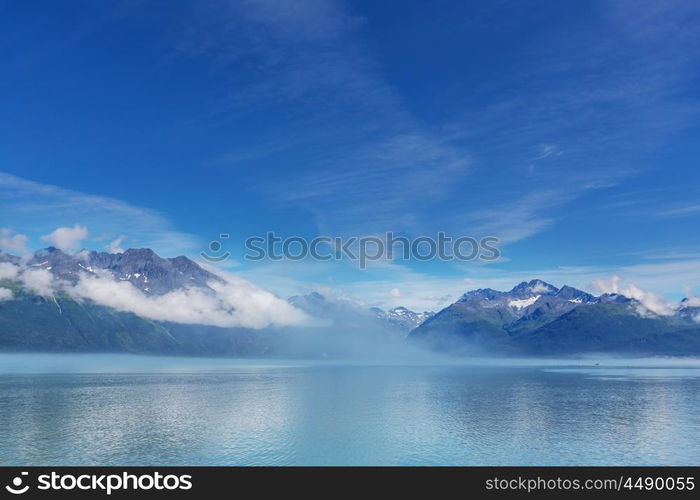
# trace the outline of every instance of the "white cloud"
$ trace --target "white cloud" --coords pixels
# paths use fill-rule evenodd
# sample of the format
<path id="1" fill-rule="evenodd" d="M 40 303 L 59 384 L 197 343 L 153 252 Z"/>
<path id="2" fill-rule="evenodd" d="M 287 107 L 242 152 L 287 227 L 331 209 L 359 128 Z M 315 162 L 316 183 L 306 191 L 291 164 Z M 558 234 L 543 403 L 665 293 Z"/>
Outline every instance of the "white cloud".
<path id="1" fill-rule="evenodd" d="M 11 290 L 6 288 L 0 287 L 0 302 L 5 300 L 9 300 L 13 298 L 13 294 Z"/>
<path id="2" fill-rule="evenodd" d="M 160 296 L 148 296 L 127 281 L 115 281 L 106 277 L 92 277 L 84 275 L 74 287 L 67 288 L 68 293 L 77 299 L 88 299 L 98 304 L 122 311 L 131 312 L 139 316 L 155 320 L 189 324 L 201 324 L 222 327 L 241 327 L 258 329 L 270 326 L 280 326 L 301 325 L 308 319 L 305 314 L 271 293 L 247 281 L 237 278 L 229 277 L 225 283 L 215 282 L 208 283 L 212 290 L 194 287 L 178 289 Z"/>
<path id="3" fill-rule="evenodd" d="M 676 308 L 659 294 L 646 291 L 633 284 L 623 284 L 622 278 L 618 276 L 614 276 L 607 280 L 601 278 L 594 280 L 593 285 L 600 293 L 612 293 L 624 295 L 626 297 L 634 299 L 640 302 L 645 309 L 661 316 L 669 316 L 675 313 Z"/>
<path id="4" fill-rule="evenodd" d="M 56 283 L 55 278 L 49 270 L 43 269 L 37 269 L 17 266 L 11 263 L 0 263 L 0 280 L 4 279 L 14 281 L 18 281 L 31 291 L 37 294 L 45 296 L 49 296 L 53 294 Z"/>
<path id="5" fill-rule="evenodd" d="M 117 238 L 110 243 L 106 246 L 106 250 L 110 253 L 122 253 L 125 251 L 121 246 L 121 245 L 126 238 L 126 237 L 122 235 Z"/>
<path id="6" fill-rule="evenodd" d="M 397 297 L 401 296 L 401 291 L 397 288 L 392 288 L 389 293 L 393 297 Z"/>
<path id="7" fill-rule="evenodd" d="M 548 288 L 543 284 L 538 283 L 532 287 L 531 290 L 534 293 L 543 293 L 548 291 Z"/>
<path id="8" fill-rule="evenodd" d="M 28 250 L 26 246 L 28 239 L 26 235 L 16 233 L 10 228 L 4 227 L 6 228 L 0 228 L 0 248 L 4 249 L 11 252 L 26 253 Z"/>
<path id="9" fill-rule="evenodd" d="M 51 296 L 54 292 L 55 281 L 53 276 L 49 270 L 43 269 L 24 269 L 19 276 L 19 281 L 23 283 L 25 287 L 37 294 L 45 296 Z"/>
<path id="10" fill-rule="evenodd" d="M 694 297 L 688 297 L 685 302 L 683 306 L 692 307 L 700 307 L 700 297 L 696 297 L 692 296 Z M 692 316 L 692 319 L 697 322 L 700 323 L 700 312 Z"/>
<path id="11" fill-rule="evenodd" d="M 116 281 L 110 272 L 103 270 L 95 270 L 96 275 L 83 274 L 75 285 L 59 280 L 47 269 L 19 266 L 9 263 L 0 263 L 0 279 L 7 279 L 20 282 L 30 291 L 43 296 L 51 296 L 58 290 L 62 290 L 78 300 L 91 300 L 97 304 L 132 313 L 145 318 L 176 323 L 209 325 L 223 327 L 241 327 L 257 329 L 273 326 L 290 326 L 310 324 L 311 319 L 306 314 L 270 292 L 246 280 L 211 267 L 210 271 L 218 275 L 221 280 L 209 282 L 209 288 L 195 287 L 178 289 L 166 294 L 157 296 L 148 295 L 127 281 Z"/>
<path id="12" fill-rule="evenodd" d="M 43 240 L 55 247 L 65 251 L 73 251 L 78 249 L 82 241 L 88 237 L 88 229 L 84 226 L 76 224 L 72 227 L 61 227 L 55 230 L 51 233 L 42 237 Z"/>
<path id="13" fill-rule="evenodd" d="M 686 305 L 692 307 L 700 307 L 700 297 L 689 297 L 686 302 Z"/>
<path id="14" fill-rule="evenodd" d="M 3 262 L 0 265 L 0 280 L 6 279 L 10 280 L 14 280 L 17 276 L 19 271 L 19 267 L 11 263 Z"/>

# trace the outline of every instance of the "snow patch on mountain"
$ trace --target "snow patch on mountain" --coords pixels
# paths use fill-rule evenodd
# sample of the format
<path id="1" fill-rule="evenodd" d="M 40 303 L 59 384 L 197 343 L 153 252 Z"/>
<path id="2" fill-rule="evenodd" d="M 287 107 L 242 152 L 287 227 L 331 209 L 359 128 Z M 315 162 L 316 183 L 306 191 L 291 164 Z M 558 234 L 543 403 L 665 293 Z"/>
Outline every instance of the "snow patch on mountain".
<path id="1" fill-rule="evenodd" d="M 519 310 L 527 307 L 535 303 L 542 295 L 537 295 L 527 299 L 513 300 L 508 302 L 509 306 Z"/>

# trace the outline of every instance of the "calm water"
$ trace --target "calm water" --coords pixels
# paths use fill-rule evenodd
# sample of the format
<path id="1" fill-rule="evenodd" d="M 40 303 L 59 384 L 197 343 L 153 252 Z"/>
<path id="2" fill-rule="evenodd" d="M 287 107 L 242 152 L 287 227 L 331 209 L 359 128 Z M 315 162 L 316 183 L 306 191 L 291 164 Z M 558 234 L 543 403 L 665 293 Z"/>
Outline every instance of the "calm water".
<path id="1" fill-rule="evenodd" d="M 691 366 L 636 368 L 564 366 L 435 366 L 391 367 L 178 360 L 107 357 L 41 357 L 0 355 L 0 465 L 105 464 L 466 464 L 497 465 L 550 464 L 700 464 L 700 368 Z"/>

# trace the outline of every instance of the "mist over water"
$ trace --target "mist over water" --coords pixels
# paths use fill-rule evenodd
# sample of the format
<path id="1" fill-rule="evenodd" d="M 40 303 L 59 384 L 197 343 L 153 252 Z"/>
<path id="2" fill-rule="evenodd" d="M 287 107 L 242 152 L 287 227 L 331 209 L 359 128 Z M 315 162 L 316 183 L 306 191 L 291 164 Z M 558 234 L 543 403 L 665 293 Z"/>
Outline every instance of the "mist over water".
<path id="1" fill-rule="evenodd" d="M 496 465 L 559 464 L 619 465 L 632 464 L 697 464 L 700 460 L 700 446 L 695 438 L 700 428 L 700 364 L 697 360 L 620 360 L 599 358 L 574 360 L 518 360 L 480 359 L 389 366 L 336 361 L 199 359 L 111 355 L 4 355 L 0 355 L 0 463 L 4 465 L 31 465 L 322 464 L 459 464 Z"/>
<path id="2" fill-rule="evenodd" d="M 26 374 L 157 373 L 202 373 L 244 369 L 303 368 L 316 367 L 409 366 L 452 367 L 531 368 L 582 373 L 590 370 L 599 375 L 608 369 L 615 371 L 653 370 L 662 369 L 666 371 L 677 370 L 700 370 L 700 358 L 665 357 L 631 358 L 606 355 L 591 354 L 568 358 L 519 358 L 485 357 L 461 358 L 444 356 L 419 350 L 409 352 L 416 352 L 415 356 L 395 357 L 369 355 L 364 358 L 328 359 L 278 359 L 214 358 L 110 354 L 0 353 L 0 375 Z"/>

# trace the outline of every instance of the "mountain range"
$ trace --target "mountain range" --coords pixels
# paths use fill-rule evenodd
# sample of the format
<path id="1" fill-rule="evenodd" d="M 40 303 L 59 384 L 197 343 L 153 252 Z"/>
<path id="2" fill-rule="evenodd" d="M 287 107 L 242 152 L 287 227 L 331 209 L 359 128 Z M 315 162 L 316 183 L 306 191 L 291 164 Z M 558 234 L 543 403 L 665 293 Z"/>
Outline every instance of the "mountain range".
<path id="1" fill-rule="evenodd" d="M 107 271 L 115 280 L 128 282 L 146 294 L 161 295 L 179 288 L 190 286 L 209 288 L 209 283 L 222 281 L 218 276 L 204 269 L 186 257 L 164 258 L 157 255 L 153 250 L 145 248 L 137 249 L 129 249 L 121 253 L 85 251 L 75 255 L 66 253 L 52 246 L 35 252 L 27 262 L 28 267 L 49 270 L 55 278 L 75 284 L 82 275 L 97 276 L 98 271 Z M 17 257 L 6 257 L 14 263 L 19 263 Z M 3 258 L 0 254 L 0 263 Z"/>
<path id="2" fill-rule="evenodd" d="M 176 294 L 196 292 L 214 298 L 227 281 L 185 257 L 162 258 L 150 249 L 129 249 L 121 253 L 85 252 L 72 255 L 50 246 L 24 258 L 0 252 L 0 351 L 119 352 L 213 356 L 302 356 L 317 357 L 342 356 L 352 350 L 354 355 L 361 345 L 404 341 L 408 333 L 430 314 L 398 308 L 387 311 L 362 306 L 349 301 L 334 300 L 315 292 L 289 298 L 287 302 L 296 311 L 301 311 L 311 319 L 310 326 L 293 326 L 265 325 L 259 328 L 175 321 L 167 318 L 154 319 L 114 303 L 110 297 L 135 288 L 137 299 L 144 303 L 157 305 Z M 115 284 L 105 293 L 84 296 L 85 283 Z M 181 307 L 198 307 L 186 294 Z M 224 302 L 223 307 L 233 310 L 237 306 Z M 237 292 L 238 285 L 229 285 L 229 292 Z"/>
<path id="3" fill-rule="evenodd" d="M 541 280 L 523 282 L 506 292 L 489 289 L 471 290 L 440 312 L 415 312 L 401 306 L 386 311 L 324 296 L 316 292 L 281 300 L 266 292 L 261 303 L 282 308 L 281 316 L 296 314 L 306 317 L 305 323 L 285 325 L 273 322 L 227 321 L 237 314 L 247 320 L 251 314 L 246 303 L 227 300 L 249 284 L 229 281 L 217 273 L 204 268 L 186 257 L 162 258 L 150 249 L 130 249 L 120 253 L 86 252 L 71 254 L 49 247 L 23 258 L 0 252 L 0 351 L 119 352 L 213 356 L 289 356 L 306 357 L 363 356 L 382 351 L 392 353 L 408 345 L 454 355 L 567 355 L 591 352 L 650 355 L 700 355 L 700 304 L 697 299 L 685 299 L 673 311 L 654 312 L 637 299 L 617 294 L 593 295 L 569 286 L 558 288 Z M 209 308 L 212 300 L 218 301 L 211 315 L 218 318 L 209 322 Z M 252 290 L 255 297 L 263 292 Z"/>
<path id="4" fill-rule="evenodd" d="M 538 279 L 521 283 L 508 292 L 484 289 L 467 292 L 457 301 L 428 319 L 412 331 L 408 338 L 431 349 L 455 354 L 484 353 L 537 355 L 555 355 L 592 352 L 604 352 L 649 355 L 700 355 L 700 308 L 693 306 L 690 299 L 684 300 L 676 310 L 664 315 L 652 311 L 638 300 L 618 294 L 606 294 L 595 296 L 569 286 L 559 288 Z"/>

